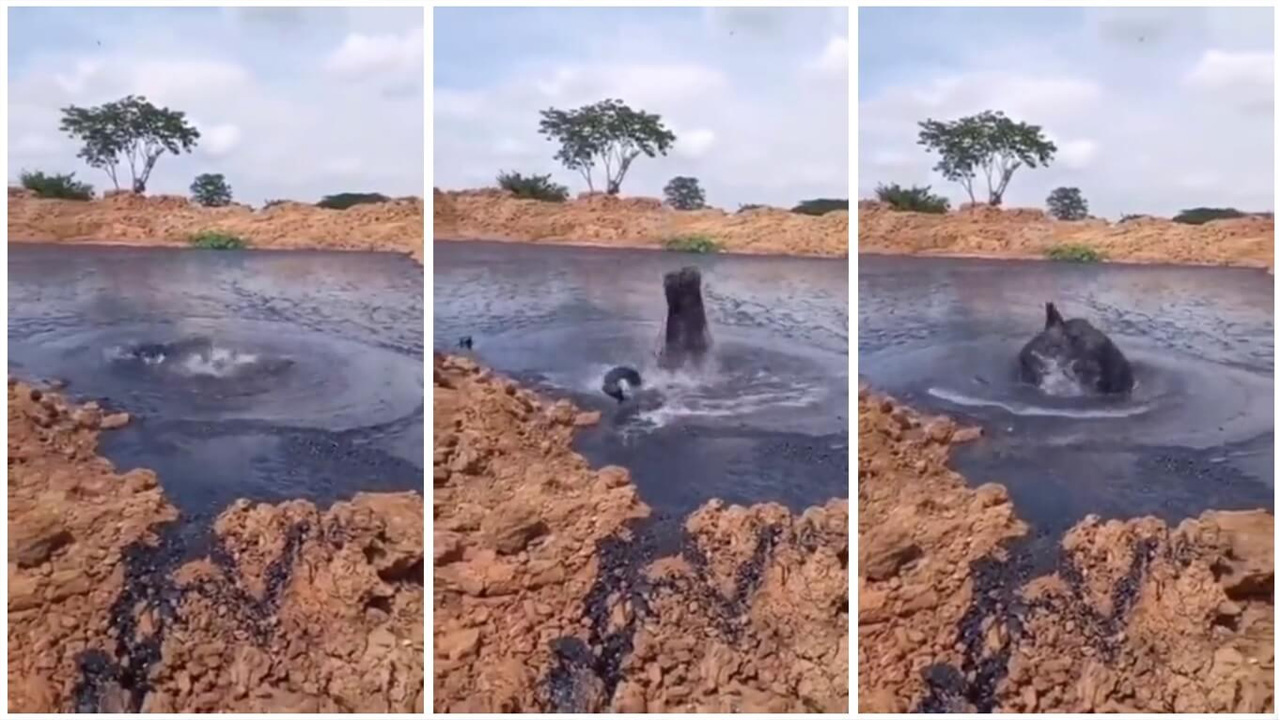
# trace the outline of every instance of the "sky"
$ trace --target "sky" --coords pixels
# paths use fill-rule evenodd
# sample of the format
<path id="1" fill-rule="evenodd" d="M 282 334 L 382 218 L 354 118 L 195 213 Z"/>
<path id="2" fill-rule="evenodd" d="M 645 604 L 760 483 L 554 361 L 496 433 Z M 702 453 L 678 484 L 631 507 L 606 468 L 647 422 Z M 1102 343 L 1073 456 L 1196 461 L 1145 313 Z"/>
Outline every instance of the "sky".
<path id="1" fill-rule="evenodd" d="M 148 193 L 187 194 L 196 174 L 224 173 L 236 200 L 257 206 L 269 199 L 314 201 L 329 193 L 378 192 L 392 196 L 424 195 L 424 38 L 422 9 L 272 8 L 16 8 L 9 10 L 9 78 L 8 176 L 13 184 L 22 170 L 69 173 L 103 191 L 114 187 L 104 171 L 86 166 L 76 155 L 80 145 L 59 131 L 60 107 L 98 105 L 130 94 L 143 95 L 154 104 L 185 112 L 203 136 L 192 154 L 162 156 L 151 176 Z M 122 166 L 123 186 L 129 187 L 127 166 Z"/>
<path id="2" fill-rule="evenodd" d="M 619 98 L 635 109 L 659 114 L 678 139 L 667 157 L 637 159 L 623 182 L 622 194 L 661 197 L 663 187 L 674 176 L 696 176 L 710 205 L 735 210 L 740 204 L 757 203 L 788 207 L 808 198 L 848 198 L 848 9 L 840 8 L 439 8 L 434 11 L 434 185 L 448 190 L 493 186 L 500 170 L 549 175 L 576 194 L 588 189 L 579 172 L 563 169 L 553 157 L 558 147 L 537 133 L 541 109 L 572 109 L 608 98 Z"/>
<path id="3" fill-rule="evenodd" d="M 1226 205 L 1246 211 L 1273 211 L 1274 159 L 1273 9 L 1266 8 L 864 8 L 859 11 L 858 197 L 873 197 L 877 184 L 929 185 L 956 205 L 969 199 L 961 187 L 930 170 L 938 158 L 916 144 L 919 120 L 950 120 L 987 110 L 1002 110 L 1013 119 L 1040 126 L 1059 149 L 1050 168 L 1018 169 L 1005 196 L 1005 206 L 1043 207 L 1048 193 L 1058 186 L 1079 187 L 1093 215 L 1115 219 L 1130 213 L 1170 216 L 1185 208 Z"/>

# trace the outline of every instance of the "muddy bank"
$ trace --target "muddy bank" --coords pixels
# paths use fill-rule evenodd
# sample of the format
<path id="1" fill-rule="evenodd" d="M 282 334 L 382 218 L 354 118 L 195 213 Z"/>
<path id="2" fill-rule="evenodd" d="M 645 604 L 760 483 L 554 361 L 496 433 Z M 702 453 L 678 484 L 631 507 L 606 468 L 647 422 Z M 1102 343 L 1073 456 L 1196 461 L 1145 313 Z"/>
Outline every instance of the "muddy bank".
<path id="1" fill-rule="evenodd" d="M 718 209 L 675 211 L 653 198 L 582 194 L 576 199 L 561 203 L 516 198 L 499 189 L 448 191 L 434 190 L 433 237 L 454 240 L 479 239 L 556 244 L 573 244 L 618 247 L 660 248 L 666 238 L 693 234 L 710 236 L 720 245 L 722 252 L 846 257 L 849 249 L 849 212 L 837 211 L 820 216 L 804 215 L 777 208 L 761 208 L 732 214 Z"/>
<path id="2" fill-rule="evenodd" d="M 464 358 L 436 355 L 434 361 L 434 711 L 439 712 L 517 712 L 844 711 L 848 705 L 847 501 L 837 500 L 795 516 L 781 506 L 726 507 L 714 500 L 685 519 L 681 548 L 658 548 L 648 532 L 650 509 L 640 500 L 626 470 L 616 466 L 594 469 L 569 447 L 575 428 L 598 421 L 565 401 L 551 403 Z"/>
<path id="3" fill-rule="evenodd" d="M 1274 219 L 1258 217 L 1218 220 L 1199 225 L 1188 225 L 1161 218 L 1143 217 L 1117 223 L 1099 219 L 1070 222 L 1052 220 L 1042 210 L 1018 208 L 1002 209 L 979 205 L 944 214 L 901 212 L 875 201 L 861 201 L 858 210 L 858 251 L 866 253 L 956 255 L 1001 258 L 1043 258 L 1051 248 L 1061 245 L 1083 245 L 1102 253 L 1106 260 L 1120 262 L 1219 265 L 1266 268 L 1274 266 Z"/>
<path id="4" fill-rule="evenodd" d="M 219 208 L 204 208 L 180 196 L 140 196 L 125 191 L 87 202 L 37 198 L 21 188 L 9 188 L 8 227 L 10 242 L 91 243 L 187 247 L 190 235 L 203 231 L 227 232 L 245 238 L 251 247 L 263 249 L 308 249 L 404 252 L 422 261 L 424 232 L 423 202 L 420 198 L 400 199 L 384 203 L 356 205 L 345 210 L 332 210 L 289 201 L 259 211 L 240 204 Z"/>
<path id="5" fill-rule="evenodd" d="M 423 712 L 423 501 L 416 493 L 362 494 L 322 511 L 302 500 L 273 505 L 237 502 L 217 517 L 208 546 L 195 553 L 175 530 L 176 513 L 149 470 L 119 474 L 95 450 L 103 412 L 92 405 L 73 406 L 54 394 L 11 381 L 8 394 L 9 440 L 8 680 L 10 712 L 211 712 Z"/>
<path id="6" fill-rule="evenodd" d="M 1274 707 L 1273 515 L 1264 511 L 1206 512 L 1173 528 L 1154 518 L 1101 522 L 1091 516 L 1065 533 L 1055 566 L 1046 572 L 1030 567 L 1018 541 L 1029 529 L 1016 516 L 1004 487 L 992 483 L 973 489 L 945 466 L 950 444 L 976 437 L 976 430 L 958 429 L 949 419 L 925 417 L 864 389 L 859 394 L 859 708 L 867 712 L 949 711 L 1064 712 L 1271 712 Z"/>

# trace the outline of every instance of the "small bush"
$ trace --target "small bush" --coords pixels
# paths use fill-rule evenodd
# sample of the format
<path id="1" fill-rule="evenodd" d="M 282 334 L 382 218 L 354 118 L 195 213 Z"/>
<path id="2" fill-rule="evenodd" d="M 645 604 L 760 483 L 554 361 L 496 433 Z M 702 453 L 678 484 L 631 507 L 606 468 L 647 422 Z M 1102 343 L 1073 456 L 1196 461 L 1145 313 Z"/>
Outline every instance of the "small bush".
<path id="1" fill-rule="evenodd" d="M 289 201 L 282 199 L 269 199 L 264 203 L 263 208 L 264 210 L 273 207 L 284 204 Z"/>
<path id="2" fill-rule="evenodd" d="M 1088 215 L 1088 205 L 1079 189 L 1074 187 L 1060 187 L 1053 190 L 1047 198 L 1046 203 L 1049 215 L 1062 221 L 1077 221 L 1085 219 Z"/>
<path id="3" fill-rule="evenodd" d="M 1171 220 L 1175 222 L 1197 225 L 1214 220 L 1246 217 L 1247 214 L 1233 208 L 1216 208 L 1200 207 L 1182 211 Z"/>
<path id="4" fill-rule="evenodd" d="M 1118 223 L 1125 223 L 1145 218 L 1149 218 L 1151 216 L 1144 214 L 1123 214 Z"/>
<path id="5" fill-rule="evenodd" d="M 677 210 L 686 211 L 705 209 L 705 195 L 696 178 L 683 176 L 678 176 L 671 179 L 664 189 L 665 202 L 671 207 Z"/>
<path id="6" fill-rule="evenodd" d="M 878 185 L 875 192 L 878 200 L 887 204 L 896 210 L 903 211 L 942 214 L 946 213 L 950 208 L 948 199 L 930 192 L 931 186 L 904 188 L 895 183 L 888 185 Z"/>
<path id="7" fill-rule="evenodd" d="M 740 213 L 752 210 L 761 209 L 767 207 L 766 205 L 762 204 L 740 204 L 736 212 Z"/>
<path id="8" fill-rule="evenodd" d="M 190 187 L 192 198 L 196 203 L 206 207 L 224 207 L 230 204 L 232 199 L 232 190 L 222 174 L 205 173 L 196 177 Z"/>
<path id="9" fill-rule="evenodd" d="M 1066 244 L 1052 247 L 1046 254 L 1050 260 L 1085 263 L 1093 263 L 1100 262 L 1105 258 L 1100 252 L 1086 245 L 1074 244 Z"/>
<path id="10" fill-rule="evenodd" d="M 500 172 L 497 178 L 498 185 L 503 189 L 513 193 L 516 197 L 551 202 L 563 202 L 567 200 L 569 193 L 567 187 L 552 182 L 550 174 L 525 176 L 517 172 Z"/>
<path id="11" fill-rule="evenodd" d="M 343 210 L 359 204 L 368 204 L 388 202 L 389 198 L 379 193 L 341 193 L 325 196 L 316 205 L 322 208 Z"/>
<path id="12" fill-rule="evenodd" d="M 189 243 L 195 248 L 218 250 L 240 250 L 248 247 L 248 242 L 242 238 L 225 232 L 213 230 L 206 230 L 190 236 Z"/>
<path id="13" fill-rule="evenodd" d="M 710 236 L 698 234 L 691 234 L 671 237 L 663 241 L 663 248 L 670 251 L 686 252 L 702 254 L 715 253 L 720 251 L 720 245 Z"/>
<path id="14" fill-rule="evenodd" d="M 23 171 L 20 175 L 21 184 L 25 188 L 35 193 L 37 197 L 85 201 L 92 200 L 94 193 L 94 189 L 92 185 L 74 180 L 75 173 L 60 175 L 47 175 L 40 171 L 30 172 Z"/>
<path id="15" fill-rule="evenodd" d="M 819 216 L 831 212 L 839 210 L 849 211 L 849 204 L 847 199 L 835 199 L 819 198 L 821 199 L 805 200 L 790 210 L 795 213 L 805 214 Z"/>

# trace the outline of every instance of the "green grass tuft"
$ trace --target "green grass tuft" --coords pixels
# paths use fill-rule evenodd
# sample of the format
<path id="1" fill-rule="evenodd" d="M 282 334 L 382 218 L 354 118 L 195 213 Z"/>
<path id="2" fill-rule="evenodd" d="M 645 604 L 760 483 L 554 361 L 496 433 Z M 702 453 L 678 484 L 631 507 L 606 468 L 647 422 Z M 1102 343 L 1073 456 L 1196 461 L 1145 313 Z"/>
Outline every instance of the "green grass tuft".
<path id="1" fill-rule="evenodd" d="M 220 231 L 206 230 L 195 234 L 189 237 L 189 242 L 193 247 L 205 249 L 222 250 L 240 250 L 248 247 L 248 242 L 241 237 Z"/>
<path id="2" fill-rule="evenodd" d="M 1066 244 L 1053 247 L 1046 254 L 1049 259 L 1057 261 L 1088 263 L 1094 263 L 1103 261 L 1104 257 L 1102 253 L 1086 245 L 1076 244 Z"/>
<path id="3" fill-rule="evenodd" d="M 690 234 L 671 237 L 663 241 L 664 249 L 671 251 L 696 253 L 701 254 L 715 253 L 720 251 L 720 245 L 710 236 L 698 234 Z"/>

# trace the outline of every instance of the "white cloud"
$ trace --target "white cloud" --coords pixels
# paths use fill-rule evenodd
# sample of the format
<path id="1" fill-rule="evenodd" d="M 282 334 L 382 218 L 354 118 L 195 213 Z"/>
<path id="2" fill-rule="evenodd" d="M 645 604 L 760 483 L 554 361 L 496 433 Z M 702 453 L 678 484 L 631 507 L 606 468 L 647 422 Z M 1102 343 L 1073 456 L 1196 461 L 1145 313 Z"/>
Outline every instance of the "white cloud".
<path id="1" fill-rule="evenodd" d="M 1055 158 L 1068 168 L 1073 169 L 1082 169 L 1091 165 L 1097 154 L 1097 145 L 1094 141 L 1085 139 L 1056 143 L 1059 148 Z"/>
<path id="2" fill-rule="evenodd" d="M 707 129 L 698 129 L 678 134 L 679 138 L 676 148 L 677 152 L 689 158 L 699 158 L 706 154 L 715 143 L 716 136 L 714 131 Z"/>
<path id="3" fill-rule="evenodd" d="M 201 130 L 201 142 L 200 146 L 203 151 L 214 157 L 221 157 L 227 155 L 239 145 L 241 138 L 241 131 L 236 125 L 232 124 L 213 125 L 205 128 L 197 123 L 193 123 Z"/>
<path id="4" fill-rule="evenodd" d="M 820 56 L 810 63 L 812 68 L 823 72 L 842 75 L 847 74 L 849 67 L 849 42 L 847 37 L 833 37 L 828 42 Z"/>
<path id="5" fill-rule="evenodd" d="M 400 34 L 369 35 L 357 32 L 349 34 L 341 45 L 328 59 L 327 66 L 332 72 L 349 76 L 361 76 L 367 74 L 421 72 L 424 54 L 424 38 L 423 29 L 419 27 Z"/>
<path id="6" fill-rule="evenodd" d="M 1185 77 L 1187 85 L 1211 94 L 1220 101 L 1229 103 L 1247 113 L 1272 113 L 1274 100 L 1274 53 L 1254 52 L 1230 52 L 1213 49 L 1205 52 Z"/>
<path id="7" fill-rule="evenodd" d="M 1217 88 L 1247 85 L 1270 87 L 1273 83 L 1274 57 L 1273 53 L 1251 52 L 1234 53 L 1217 50 L 1207 50 L 1186 77 L 1191 85 L 1209 88 Z"/>

